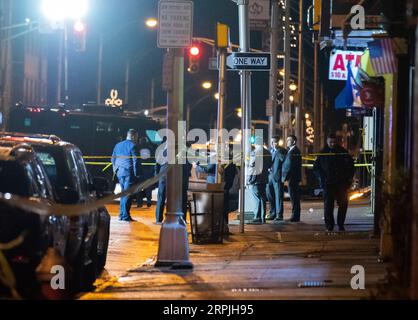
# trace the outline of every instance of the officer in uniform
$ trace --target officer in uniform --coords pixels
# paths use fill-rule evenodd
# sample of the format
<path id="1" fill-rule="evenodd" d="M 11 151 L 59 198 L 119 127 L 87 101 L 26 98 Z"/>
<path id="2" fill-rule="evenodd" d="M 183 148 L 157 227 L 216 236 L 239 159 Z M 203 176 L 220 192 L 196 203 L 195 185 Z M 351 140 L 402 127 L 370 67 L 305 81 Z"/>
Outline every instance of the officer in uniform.
<path id="1" fill-rule="evenodd" d="M 112 162 L 114 173 L 117 177 L 121 187 L 122 191 L 125 191 L 134 185 L 139 179 L 139 163 L 138 159 L 139 155 L 137 147 L 138 134 L 136 130 L 130 129 L 127 134 L 126 140 L 118 143 L 114 148 L 112 156 Z M 130 211 L 132 203 L 132 196 L 123 196 L 120 201 L 120 210 L 119 221 L 135 222 L 130 215 Z"/>

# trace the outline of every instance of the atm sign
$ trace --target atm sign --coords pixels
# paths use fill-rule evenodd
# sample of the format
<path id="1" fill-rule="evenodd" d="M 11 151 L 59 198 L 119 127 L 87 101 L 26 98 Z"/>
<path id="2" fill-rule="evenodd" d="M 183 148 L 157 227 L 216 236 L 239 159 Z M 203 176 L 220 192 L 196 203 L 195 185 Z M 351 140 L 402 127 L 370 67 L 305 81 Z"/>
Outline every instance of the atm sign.
<path id="1" fill-rule="evenodd" d="M 363 55 L 363 51 L 350 51 L 336 50 L 330 55 L 329 76 L 329 80 L 343 80 L 343 81 L 347 80 L 347 66 L 348 62 L 351 62 L 351 66 L 354 78 L 358 74 L 358 69 L 361 63 L 361 56 Z"/>

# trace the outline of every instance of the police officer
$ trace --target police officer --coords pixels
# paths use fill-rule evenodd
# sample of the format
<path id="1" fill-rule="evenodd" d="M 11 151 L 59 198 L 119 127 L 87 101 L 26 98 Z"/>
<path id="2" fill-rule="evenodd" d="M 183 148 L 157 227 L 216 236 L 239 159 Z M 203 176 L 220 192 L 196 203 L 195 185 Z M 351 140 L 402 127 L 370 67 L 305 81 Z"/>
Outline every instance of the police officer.
<path id="1" fill-rule="evenodd" d="M 141 138 L 139 145 L 140 163 L 141 173 L 141 177 L 139 182 L 143 182 L 153 177 L 154 173 L 154 170 L 152 166 L 150 166 L 151 154 L 151 148 L 147 138 L 143 137 L 145 138 Z M 152 203 L 152 191 L 154 187 L 151 186 L 139 192 L 137 196 L 137 207 L 139 208 L 143 206 L 143 198 L 145 197 L 147 200 L 147 208 L 151 207 Z"/>
<path id="2" fill-rule="evenodd" d="M 283 205 L 284 193 L 284 185 L 282 181 L 282 168 L 286 155 L 286 149 L 279 146 L 279 139 L 278 135 L 271 138 L 271 149 L 270 149 L 272 160 L 272 164 L 269 170 L 268 184 L 266 190 L 268 200 L 270 204 L 270 213 L 266 220 L 274 220 L 279 221 L 283 220 L 283 215 L 284 209 Z"/>
<path id="3" fill-rule="evenodd" d="M 338 212 L 337 223 L 340 231 L 345 231 L 344 225 L 348 206 L 348 190 L 351 184 L 354 173 L 354 162 L 346 149 L 337 144 L 337 139 L 334 133 L 328 135 L 327 140 L 327 145 L 321 151 L 314 163 L 314 171 L 319 180 L 320 184 L 323 189 L 324 203 L 324 218 L 327 231 L 333 231 L 335 225 L 334 214 L 334 202 L 337 201 L 338 207 Z"/>
<path id="4" fill-rule="evenodd" d="M 158 224 L 162 223 L 165 205 L 166 197 L 166 190 L 167 178 L 166 174 L 161 176 L 158 183 L 158 190 L 156 210 L 155 214 L 156 216 L 156 223 Z M 168 168 L 167 153 L 166 147 L 162 152 L 156 152 L 156 156 L 155 175 L 158 175 L 162 170 L 166 170 Z"/>
<path id="5" fill-rule="evenodd" d="M 296 146 L 297 140 L 295 135 L 290 135 L 287 139 L 287 146 L 288 150 L 282 169 L 282 182 L 288 182 L 288 189 L 292 205 L 292 213 L 291 218 L 287 221 L 292 222 L 300 222 L 300 213 L 301 209 L 300 202 L 300 189 L 301 175 L 302 161 L 300 149 Z"/>
<path id="6" fill-rule="evenodd" d="M 136 130 L 130 129 L 127 134 L 126 140 L 118 143 L 114 148 L 112 156 L 112 163 L 114 172 L 121 186 L 122 192 L 133 186 L 139 180 L 139 164 L 138 160 L 139 154 L 136 146 L 138 138 L 138 134 Z M 132 202 L 132 196 L 123 196 L 120 201 L 120 211 L 119 220 L 121 221 L 134 222 L 130 214 L 130 210 Z"/>
<path id="7" fill-rule="evenodd" d="M 265 223 L 266 207 L 266 186 L 268 182 L 268 170 L 271 166 L 271 155 L 268 150 L 263 147 L 262 138 L 257 136 L 256 138 L 254 149 L 251 153 L 250 158 L 249 171 L 249 175 L 248 184 L 249 184 L 255 200 L 254 217 L 253 223 Z"/>

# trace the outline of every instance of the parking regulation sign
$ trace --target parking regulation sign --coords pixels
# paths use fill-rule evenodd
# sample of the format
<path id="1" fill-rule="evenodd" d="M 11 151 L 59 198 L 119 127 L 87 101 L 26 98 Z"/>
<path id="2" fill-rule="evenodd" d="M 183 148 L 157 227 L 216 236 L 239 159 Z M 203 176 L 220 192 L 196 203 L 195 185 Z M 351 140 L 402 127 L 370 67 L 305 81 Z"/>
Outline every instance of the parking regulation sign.
<path id="1" fill-rule="evenodd" d="M 253 53 L 235 52 L 228 55 L 226 64 L 229 70 L 239 70 L 260 71 L 269 71 L 271 67 L 271 53 Z"/>
<path id="2" fill-rule="evenodd" d="M 193 12 L 193 1 L 173 1 L 163 0 L 159 2 L 158 19 L 159 23 L 158 30 L 158 39 L 157 44 L 159 48 L 182 48 L 192 46 Z"/>

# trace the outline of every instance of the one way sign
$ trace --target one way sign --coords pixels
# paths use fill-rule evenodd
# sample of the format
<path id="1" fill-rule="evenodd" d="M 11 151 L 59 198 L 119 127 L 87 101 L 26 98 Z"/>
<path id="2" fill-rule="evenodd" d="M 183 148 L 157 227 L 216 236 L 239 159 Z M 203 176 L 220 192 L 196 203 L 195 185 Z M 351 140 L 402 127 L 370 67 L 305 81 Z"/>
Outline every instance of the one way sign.
<path id="1" fill-rule="evenodd" d="M 266 71 L 270 70 L 271 66 L 271 53 L 251 53 L 235 52 L 227 55 L 227 66 L 229 70 L 238 70 L 261 71 Z"/>

